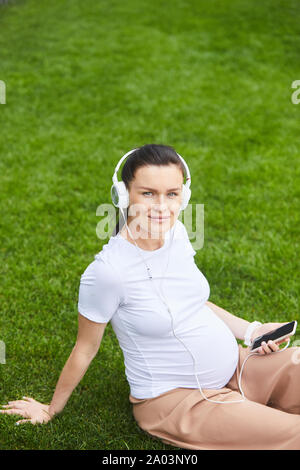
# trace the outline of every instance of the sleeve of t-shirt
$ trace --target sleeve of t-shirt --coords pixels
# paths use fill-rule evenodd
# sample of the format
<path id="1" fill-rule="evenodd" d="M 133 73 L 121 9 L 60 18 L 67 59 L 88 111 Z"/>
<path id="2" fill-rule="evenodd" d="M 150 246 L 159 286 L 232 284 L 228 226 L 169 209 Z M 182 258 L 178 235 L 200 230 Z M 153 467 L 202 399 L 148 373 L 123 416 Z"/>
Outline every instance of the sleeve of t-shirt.
<path id="1" fill-rule="evenodd" d="M 99 323 L 108 323 L 111 319 L 121 303 L 124 301 L 124 296 L 122 291 L 120 279 L 116 275 L 113 268 L 107 263 L 100 259 L 96 259 L 89 265 L 81 276 L 80 281 L 78 303 L 78 310 L 80 314 L 92 321 Z"/>
<path id="2" fill-rule="evenodd" d="M 196 252 L 193 248 L 188 235 L 185 225 L 182 223 L 181 222 L 183 236 L 187 250 L 187 253 L 192 255 L 193 257 L 196 253 Z"/>

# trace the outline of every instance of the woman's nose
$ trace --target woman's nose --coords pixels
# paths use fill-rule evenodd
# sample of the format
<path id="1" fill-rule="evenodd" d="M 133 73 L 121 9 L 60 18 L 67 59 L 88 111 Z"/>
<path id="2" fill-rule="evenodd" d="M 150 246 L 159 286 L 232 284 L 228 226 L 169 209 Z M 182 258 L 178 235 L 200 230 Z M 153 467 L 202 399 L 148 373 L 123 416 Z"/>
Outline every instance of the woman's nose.
<path id="1" fill-rule="evenodd" d="M 168 207 L 168 205 L 164 195 L 160 195 L 157 200 L 154 204 L 154 209 L 159 210 L 166 210 Z"/>

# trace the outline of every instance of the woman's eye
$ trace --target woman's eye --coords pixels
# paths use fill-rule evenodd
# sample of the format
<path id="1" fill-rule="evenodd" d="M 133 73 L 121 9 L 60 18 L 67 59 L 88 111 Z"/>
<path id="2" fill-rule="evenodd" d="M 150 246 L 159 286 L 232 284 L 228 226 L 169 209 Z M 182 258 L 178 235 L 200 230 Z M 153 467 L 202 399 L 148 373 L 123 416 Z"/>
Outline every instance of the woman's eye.
<path id="1" fill-rule="evenodd" d="M 152 192 L 144 192 L 141 194 L 145 195 L 148 194 L 152 194 Z M 170 194 L 174 194 L 173 195 L 177 196 L 177 193 L 173 192 L 168 193 Z"/>

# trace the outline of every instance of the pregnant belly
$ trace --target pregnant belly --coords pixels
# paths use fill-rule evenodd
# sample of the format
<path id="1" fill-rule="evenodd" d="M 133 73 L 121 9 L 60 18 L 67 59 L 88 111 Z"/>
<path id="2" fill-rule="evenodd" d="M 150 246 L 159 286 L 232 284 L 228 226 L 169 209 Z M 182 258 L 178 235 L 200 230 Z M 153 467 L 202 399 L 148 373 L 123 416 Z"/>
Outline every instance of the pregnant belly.
<path id="1" fill-rule="evenodd" d="M 191 326 L 183 331 L 174 331 L 178 339 L 173 336 L 172 345 L 169 351 L 168 358 L 169 381 L 173 375 L 173 378 L 178 381 L 181 377 L 181 380 L 190 381 L 198 387 L 196 379 L 194 375 L 194 361 L 196 364 L 195 369 L 200 385 L 204 388 L 221 388 L 228 382 L 234 373 L 238 362 L 238 344 L 232 332 L 227 326 L 206 304 L 201 310 L 199 314 L 198 321 Z M 178 346 L 180 340 L 182 347 Z M 194 357 L 193 361 L 190 351 Z M 173 358 L 170 363 L 171 356 Z"/>

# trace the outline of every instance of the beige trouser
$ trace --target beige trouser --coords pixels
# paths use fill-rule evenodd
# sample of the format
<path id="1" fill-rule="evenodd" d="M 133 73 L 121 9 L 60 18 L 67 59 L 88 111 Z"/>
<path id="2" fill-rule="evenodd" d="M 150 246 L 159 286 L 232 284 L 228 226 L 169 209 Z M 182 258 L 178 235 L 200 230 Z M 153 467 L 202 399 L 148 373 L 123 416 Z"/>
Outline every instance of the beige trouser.
<path id="1" fill-rule="evenodd" d="M 262 355 L 255 355 L 248 358 L 244 366 L 242 377 L 242 389 L 247 399 L 242 403 L 230 404 L 211 403 L 205 400 L 196 388 L 175 388 L 151 399 L 137 399 L 129 395 L 129 399 L 133 406 L 133 415 L 140 428 L 152 436 L 161 439 L 164 443 L 181 448 L 205 450 L 242 449 L 275 450 L 279 449 L 300 450 L 300 347 L 290 347 L 283 351 Z M 249 349 L 239 345 L 239 361 L 234 375 L 223 389 L 202 389 L 207 399 L 228 401 L 242 399 L 238 386 L 238 377 L 243 360 L 249 353 Z"/>

